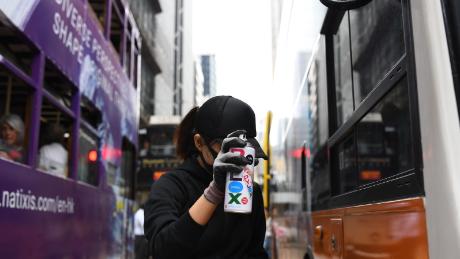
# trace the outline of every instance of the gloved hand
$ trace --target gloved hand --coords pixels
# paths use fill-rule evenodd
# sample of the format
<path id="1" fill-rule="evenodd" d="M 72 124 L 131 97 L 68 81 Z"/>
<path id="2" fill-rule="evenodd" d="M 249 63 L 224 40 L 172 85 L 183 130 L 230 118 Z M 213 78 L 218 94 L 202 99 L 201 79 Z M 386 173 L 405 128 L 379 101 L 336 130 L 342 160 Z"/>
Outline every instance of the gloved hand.
<path id="1" fill-rule="evenodd" d="M 216 205 L 223 201 L 226 181 L 226 177 L 228 172 L 237 173 L 241 172 L 244 166 L 250 163 L 248 159 L 238 153 L 228 152 L 232 148 L 241 148 L 246 146 L 246 141 L 238 137 L 242 134 L 246 134 L 246 130 L 238 130 L 231 133 L 223 140 L 221 149 L 213 164 L 213 179 L 207 189 L 205 189 L 204 194 L 205 198 L 212 203 Z"/>

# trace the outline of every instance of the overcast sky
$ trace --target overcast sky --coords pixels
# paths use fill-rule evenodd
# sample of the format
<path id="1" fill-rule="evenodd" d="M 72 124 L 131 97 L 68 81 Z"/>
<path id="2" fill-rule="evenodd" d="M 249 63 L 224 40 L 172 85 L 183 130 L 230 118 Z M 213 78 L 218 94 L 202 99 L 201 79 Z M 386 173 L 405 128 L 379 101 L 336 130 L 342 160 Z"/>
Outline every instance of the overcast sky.
<path id="1" fill-rule="evenodd" d="M 193 0 L 193 48 L 196 55 L 207 53 L 215 54 L 217 66 L 217 94 L 228 94 L 248 102 L 256 112 L 258 117 L 269 109 L 268 102 L 264 102 L 262 98 L 271 87 L 272 66 L 271 61 L 271 33 L 270 10 L 270 1 L 264 0 Z"/>
<path id="2" fill-rule="evenodd" d="M 272 110 L 274 122 L 290 117 L 293 113 L 295 98 L 300 86 L 298 75 L 306 69 L 297 67 L 298 63 L 299 53 L 311 53 L 315 43 L 318 38 L 320 25 L 326 8 L 315 0 L 284 0 L 278 41 L 277 63 L 275 67 L 275 72 L 272 72 L 272 56 L 271 13 L 269 0 L 193 0 L 193 16 L 192 20 L 193 34 L 193 48 L 195 55 L 210 53 L 216 55 L 217 71 L 217 94 L 227 94 L 232 95 L 249 103 L 255 111 L 259 122 L 264 119 L 268 110 Z M 282 136 L 287 130 L 285 123 L 272 128 L 273 135 L 277 137 L 279 130 Z M 272 139 L 272 144 L 278 141 Z"/>

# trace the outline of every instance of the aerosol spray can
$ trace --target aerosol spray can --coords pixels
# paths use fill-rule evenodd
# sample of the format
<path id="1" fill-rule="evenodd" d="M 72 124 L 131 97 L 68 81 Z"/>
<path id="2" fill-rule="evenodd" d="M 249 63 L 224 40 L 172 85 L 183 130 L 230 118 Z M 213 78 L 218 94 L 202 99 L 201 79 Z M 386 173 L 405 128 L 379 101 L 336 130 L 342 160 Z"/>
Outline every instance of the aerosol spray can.
<path id="1" fill-rule="evenodd" d="M 240 173 L 227 173 L 224 203 L 224 211 L 232 213 L 251 213 L 252 211 L 253 187 L 252 176 L 254 168 L 255 150 L 248 142 L 245 147 L 241 148 L 231 148 L 230 152 L 238 153 L 242 156 L 246 157 L 250 162 L 250 164 L 246 165 Z M 246 141 L 245 135 L 240 135 L 240 139 L 241 138 Z"/>

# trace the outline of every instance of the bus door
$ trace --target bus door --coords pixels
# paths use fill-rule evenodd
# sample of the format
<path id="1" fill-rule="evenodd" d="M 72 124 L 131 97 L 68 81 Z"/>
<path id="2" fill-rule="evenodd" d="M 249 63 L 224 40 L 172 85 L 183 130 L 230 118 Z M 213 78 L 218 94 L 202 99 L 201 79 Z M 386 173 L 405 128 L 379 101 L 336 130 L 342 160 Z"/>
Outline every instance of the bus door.
<path id="1" fill-rule="evenodd" d="M 344 243 L 343 236 L 343 226 L 342 213 L 339 209 L 334 211 L 329 211 L 326 213 L 322 213 L 322 215 L 315 215 L 314 234 L 313 243 L 315 250 L 315 254 L 320 257 L 323 256 L 327 258 L 332 258 L 336 259 L 343 258 L 343 247 Z"/>

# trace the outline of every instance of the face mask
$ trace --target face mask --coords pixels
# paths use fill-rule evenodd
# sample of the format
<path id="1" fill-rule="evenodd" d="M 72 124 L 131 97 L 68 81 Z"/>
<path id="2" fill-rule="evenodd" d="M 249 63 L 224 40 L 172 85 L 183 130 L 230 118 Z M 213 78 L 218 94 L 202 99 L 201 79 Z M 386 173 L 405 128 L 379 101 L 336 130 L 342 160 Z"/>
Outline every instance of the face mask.
<path id="1" fill-rule="evenodd" d="M 205 168 L 205 169 L 208 173 L 212 175 L 213 173 L 213 164 L 208 164 L 206 160 L 205 160 L 203 155 L 202 152 L 199 152 L 199 155 L 204 164 Z M 218 154 L 217 152 L 208 145 L 208 143 L 205 143 L 206 146 L 210 152 L 213 158 L 213 160 L 215 160 Z"/>

